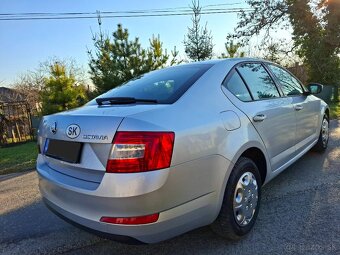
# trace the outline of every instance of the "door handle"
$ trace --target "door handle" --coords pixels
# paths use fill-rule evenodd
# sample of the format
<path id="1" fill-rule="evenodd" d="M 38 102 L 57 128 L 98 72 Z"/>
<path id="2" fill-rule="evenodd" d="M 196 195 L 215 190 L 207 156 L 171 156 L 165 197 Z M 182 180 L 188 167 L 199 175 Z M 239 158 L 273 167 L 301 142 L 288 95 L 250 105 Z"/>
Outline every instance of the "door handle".
<path id="1" fill-rule="evenodd" d="M 294 109 L 297 111 L 299 111 L 303 109 L 303 106 L 301 105 L 295 105 Z"/>
<path id="2" fill-rule="evenodd" d="M 266 119 L 266 115 L 262 114 L 258 114 L 253 117 L 253 121 L 257 122 L 261 122 Z"/>

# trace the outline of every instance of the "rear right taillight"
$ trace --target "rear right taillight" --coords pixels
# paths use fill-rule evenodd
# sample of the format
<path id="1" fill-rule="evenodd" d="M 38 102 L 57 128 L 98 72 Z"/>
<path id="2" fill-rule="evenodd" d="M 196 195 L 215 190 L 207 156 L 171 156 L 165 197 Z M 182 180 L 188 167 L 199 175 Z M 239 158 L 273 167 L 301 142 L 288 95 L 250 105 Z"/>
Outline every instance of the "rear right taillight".
<path id="1" fill-rule="evenodd" d="M 170 167 L 175 136 L 173 132 L 152 132 L 120 131 L 116 133 L 113 141 L 113 145 L 108 162 L 107 161 L 106 171 L 112 173 L 126 173 L 141 172 L 161 169 Z"/>

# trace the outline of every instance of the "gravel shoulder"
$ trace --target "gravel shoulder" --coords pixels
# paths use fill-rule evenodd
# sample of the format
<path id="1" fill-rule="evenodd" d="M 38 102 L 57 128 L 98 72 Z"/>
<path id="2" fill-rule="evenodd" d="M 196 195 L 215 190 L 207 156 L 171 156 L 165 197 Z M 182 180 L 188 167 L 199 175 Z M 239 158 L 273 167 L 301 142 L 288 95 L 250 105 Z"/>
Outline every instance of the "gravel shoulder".
<path id="1" fill-rule="evenodd" d="M 122 244 L 100 238 L 78 229 L 62 221 L 47 209 L 42 203 L 38 188 L 38 181 L 36 172 L 28 172 L 20 174 L 8 175 L 0 179 L 0 254 L 130 254 L 340 254 L 340 128 L 340 120 L 332 120 L 329 147 L 324 154 L 309 152 L 303 157 L 264 187 L 260 212 L 253 231 L 244 239 L 238 242 L 229 242 L 217 236 L 207 227 L 200 228 L 167 241 L 152 245 L 142 245 L 136 246 Z"/>

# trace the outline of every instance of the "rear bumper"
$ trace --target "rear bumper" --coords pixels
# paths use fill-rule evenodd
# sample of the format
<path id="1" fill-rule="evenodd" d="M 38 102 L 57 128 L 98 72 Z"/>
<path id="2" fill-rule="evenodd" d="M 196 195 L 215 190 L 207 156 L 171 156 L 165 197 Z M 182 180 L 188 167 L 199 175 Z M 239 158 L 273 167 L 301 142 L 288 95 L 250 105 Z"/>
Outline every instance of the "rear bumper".
<path id="1" fill-rule="evenodd" d="M 79 228 L 103 238 L 109 239 L 123 243 L 130 244 L 143 244 L 143 242 L 141 242 L 136 239 L 126 236 L 117 235 L 111 234 L 107 234 L 103 232 L 98 231 L 85 226 L 86 225 L 81 225 L 78 223 L 65 216 L 65 215 L 69 214 L 68 213 L 60 208 L 59 208 L 47 200 L 47 199 L 43 198 L 43 202 L 45 203 L 46 207 L 59 217 L 70 224 L 74 225 L 75 227 Z"/>
<path id="2" fill-rule="evenodd" d="M 214 194 L 210 194 L 195 201 L 179 207 L 160 213 L 160 219 L 156 223 L 141 225 L 119 225 L 103 223 L 102 222 L 90 220 L 65 210 L 54 204 L 48 199 L 44 198 L 44 202 L 50 210 L 68 222 L 76 226 L 84 229 L 97 235 L 122 242 L 132 243 L 136 243 L 140 242 L 145 243 L 154 243 L 162 241 L 186 232 L 192 229 L 209 224 L 210 223 L 205 216 L 209 215 L 209 201 Z M 195 210 L 186 213 L 181 211 L 187 211 L 188 207 L 192 206 L 200 207 Z"/>
<path id="3" fill-rule="evenodd" d="M 118 235 L 121 242 L 121 236 L 130 237 L 144 243 L 155 243 L 183 233 L 195 228 L 209 224 L 215 219 L 218 214 L 223 193 L 225 180 L 229 177 L 230 162 L 218 155 L 214 155 L 182 164 L 170 168 L 146 173 L 130 174 L 105 174 L 101 183 L 94 191 L 69 185 L 71 180 L 76 178 L 65 176 L 60 176 L 61 174 L 47 166 L 42 158 L 38 159 L 37 170 L 39 174 L 39 188 L 46 204 L 59 215 L 77 224 L 106 235 Z M 99 221 L 102 216 L 115 217 L 128 217 L 148 215 L 159 212 L 159 218 L 157 222 L 143 225 L 122 225 L 104 223 Z"/>

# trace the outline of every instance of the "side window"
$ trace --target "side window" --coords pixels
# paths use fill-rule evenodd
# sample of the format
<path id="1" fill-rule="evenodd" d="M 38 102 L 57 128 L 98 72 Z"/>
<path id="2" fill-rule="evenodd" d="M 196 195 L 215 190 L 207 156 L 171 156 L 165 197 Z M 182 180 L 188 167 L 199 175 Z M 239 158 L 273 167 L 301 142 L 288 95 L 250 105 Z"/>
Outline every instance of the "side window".
<path id="1" fill-rule="evenodd" d="M 252 101 L 252 99 L 243 81 L 237 72 L 238 71 L 234 71 L 234 72 L 223 84 L 223 86 L 227 88 L 230 92 L 242 101 L 248 102 L 246 101 Z"/>
<path id="2" fill-rule="evenodd" d="M 300 95 L 304 92 L 299 81 L 289 73 L 283 69 L 277 66 L 269 64 L 268 66 L 273 73 L 279 81 L 283 91 L 285 95 L 289 96 L 294 95 Z"/>
<path id="3" fill-rule="evenodd" d="M 256 100 L 274 98 L 281 97 L 272 79 L 268 73 L 262 65 L 258 63 L 247 63 L 239 66 L 237 68 L 241 75 L 245 81 L 255 101 Z"/>

